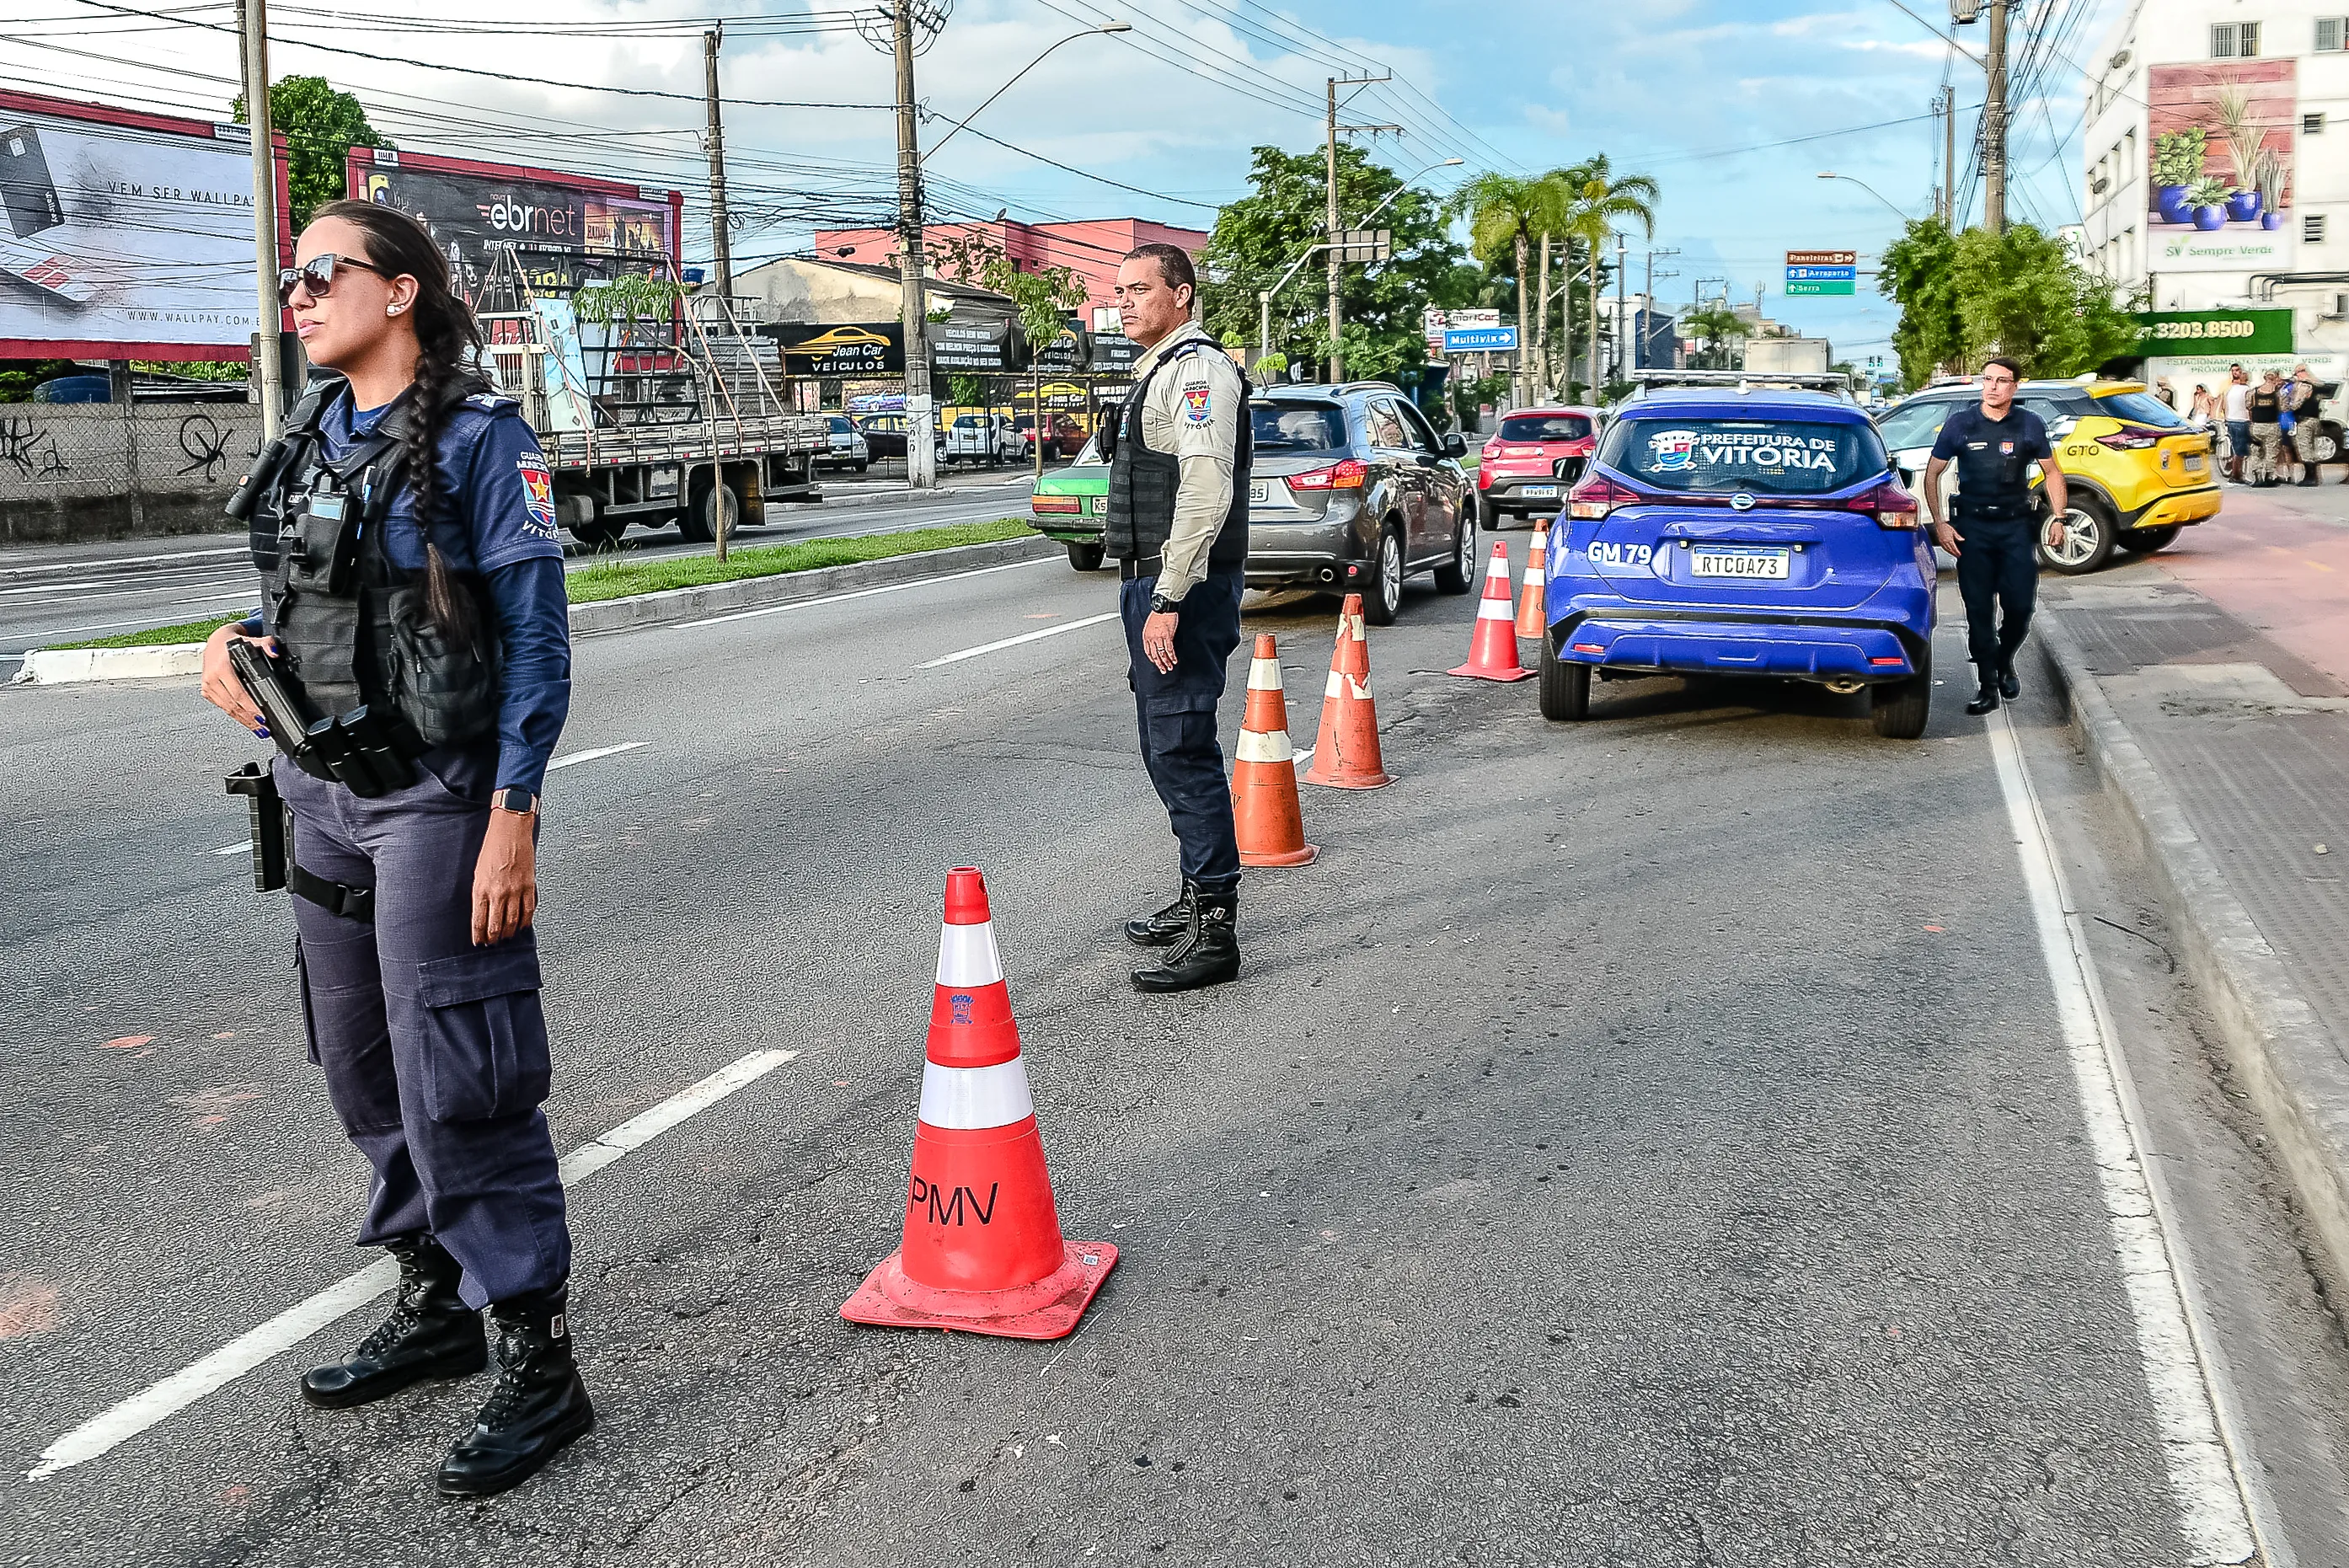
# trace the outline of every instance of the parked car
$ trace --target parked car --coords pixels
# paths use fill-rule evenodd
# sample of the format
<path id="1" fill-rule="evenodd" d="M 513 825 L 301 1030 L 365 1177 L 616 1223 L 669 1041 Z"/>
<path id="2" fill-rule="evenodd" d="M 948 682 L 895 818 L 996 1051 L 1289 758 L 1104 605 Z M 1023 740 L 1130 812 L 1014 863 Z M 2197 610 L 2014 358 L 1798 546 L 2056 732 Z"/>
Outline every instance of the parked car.
<path id="1" fill-rule="evenodd" d="M 1024 456 L 1024 445 L 1007 415 L 966 413 L 956 416 L 947 430 L 944 462 L 975 463 L 991 467 Z"/>
<path id="2" fill-rule="evenodd" d="M 902 413 L 881 413 L 864 416 L 856 421 L 858 430 L 866 441 L 873 459 L 890 458 L 904 459 L 906 455 L 907 417 Z M 935 453 L 942 465 L 945 458 L 946 445 L 944 431 L 934 421 L 932 429 Z"/>
<path id="3" fill-rule="evenodd" d="M 1048 471 L 1036 479 L 1031 494 L 1031 528 L 1065 544 L 1072 567 L 1082 572 L 1099 569 L 1104 559 L 1103 539 L 1110 466 L 1100 455 L 1095 442 L 1088 440 L 1069 466 Z"/>
<path id="4" fill-rule="evenodd" d="M 2042 566 L 2068 576 L 2095 571 L 2106 565 L 2115 550 L 2148 554 L 2168 546 L 2182 528 L 2218 514 L 2223 505 L 2210 432 L 2195 430 L 2140 382 L 2089 379 L 2080 380 L 2023 381 L 2015 401 L 2044 421 L 2066 480 L 2067 511 L 2060 535 L 2043 532 L 2038 551 Z M 1979 401 L 1979 389 L 1969 381 L 1951 381 L 1923 389 L 1878 417 L 1878 427 L 1905 484 L 1919 493 L 1934 440 L 1951 412 Z M 1944 501 L 1956 490 L 1954 463 L 1942 479 Z"/>
<path id="5" fill-rule="evenodd" d="M 1588 408 L 1561 406 L 1516 410 L 1502 417 L 1497 431 L 1483 448 L 1476 482 L 1485 527 L 1499 528 L 1506 517 L 1555 516 L 1561 508 L 1563 496 L 1582 473 L 1596 447 L 1596 413 Z"/>
<path id="6" fill-rule="evenodd" d="M 1467 449 L 1459 434 L 1439 435 L 1402 392 L 1389 383 L 1371 381 L 1332 386 L 1288 385 L 1265 389 L 1250 403 L 1254 452 L 1249 501 L 1250 546 L 1244 575 L 1250 587 L 1304 587 L 1363 594 L 1366 620 L 1390 625 L 1400 611 L 1405 577 L 1430 569 L 1442 592 L 1466 594 L 1480 578 L 1475 494 L 1458 462 Z"/>
<path id="7" fill-rule="evenodd" d="M 1561 528 L 1550 536 L 1539 672 L 1541 711 L 1547 719 L 1576 722 L 1589 717 L 1591 680 L 1663 675 L 1758 676 L 1818 683 L 1836 692 L 1869 691 L 1875 729 L 1887 737 L 1914 739 L 1924 732 L 1930 701 L 1937 570 L 1916 500 L 1902 484 L 1875 426 L 1850 400 L 1812 390 L 1657 389 L 1619 404 L 1588 474 L 1571 492 Z"/>
<path id="8" fill-rule="evenodd" d="M 815 458 L 819 463 L 826 466 L 849 468 L 857 472 L 867 472 L 872 454 L 867 439 L 846 415 L 828 416 L 827 447 Z"/>
<path id="9" fill-rule="evenodd" d="M 1048 462 L 1082 448 L 1088 439 L 1082 425 L 1071 415 L 1062 412 L 1048 413 L 1043 457 Z M 1022 456 L 1034 458 L 1036 423 L 1034 415 L 1019 415 L 1013 424 L 1022 441 Z"/>

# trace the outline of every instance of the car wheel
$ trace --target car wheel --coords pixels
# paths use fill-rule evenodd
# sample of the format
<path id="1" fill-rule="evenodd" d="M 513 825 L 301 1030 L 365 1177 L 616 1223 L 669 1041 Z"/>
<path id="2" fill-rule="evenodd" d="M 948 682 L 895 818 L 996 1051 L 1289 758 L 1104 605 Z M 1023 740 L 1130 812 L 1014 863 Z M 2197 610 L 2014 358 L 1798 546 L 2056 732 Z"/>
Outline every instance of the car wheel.
<path id="1" fill-rule="evenodd" d="M 869 460 L 860 460 L 854 463 L 854 472 L 861 474 L 866 472 L 869 467 Z"/>
<path id="2" fill-rule="evenodd" d="M 1588 717 L 1591 668 L 1584 664 L 1561 660 L 1557 656 L 1555 630 L 1545 630 L 1538 659 L 1539 708 L 1544 718 L 1558 722 L 1581 722 Z"/>
<path id="3" fill-rule="evenodd" d="M 1878 734 L 1889 739 L 1914 740 L 1922 735 L 1928 721 L 1932 689 L 1930 651 L 1919 661 L 1916 674 L 1904 680 L 1877 684 L 1871 690 L 1871 720 Z"/>
<path id="4" fill-rule="evenodd" d="M 2119 535 L 2117 545 L 2121 550 L 2134 554 L 2151 554 L 2165 549 L 2174 543 L 2180 531 L 2179 524 L 2129 531 Z"/>
<path id="5" fill-rule="evenodd" d="M 1364 617 L 1369 625 L 1386 626 L 1393 624 L 1400 611 L 1405 571 L 1401 535 L 1391 526 L 1381 532 L 1374 572 L 1364 598 Z"/>
<path id="6" fill-rule="evenodd" d="M 1105 545 L 1102 543 L 1067 542 L 1067 552 L 1071 565 L 1077 571 L 1089 572 L 1100 569 L 1105 557 Z"/>
<path id="7" fill-rule="evenodd" d="M 2116 545 L 2116 529 L 2111 514 L 2102 502 L 2087 495 L 2073 498 L 2053 545 L 2049 543 L 2050 527 L 2043 521 L 2037 547 L 2042 566 L 2064 575 L 2085 575 L 2101 569 L 2108 561 Z"/>
<path id="8" fill-rule="evenodd" d="M 1464 509 L 1460 517 L 1454 551 L 1447 560 L 1433 569 L 1433 581 L 1440 591 L 1455 595 L 1466 593 L 1477 586 L 1478 547 L 1477 532 L 1474 516 Z"/>
<path id="9" fill-rule="evenodd" d="M 2312 461 L 2320 465 L 2342 461 L 2343 448 L 2339 431 L 2336 427 L 2327 424 L 2319 427 L 2311 441 Z"/>

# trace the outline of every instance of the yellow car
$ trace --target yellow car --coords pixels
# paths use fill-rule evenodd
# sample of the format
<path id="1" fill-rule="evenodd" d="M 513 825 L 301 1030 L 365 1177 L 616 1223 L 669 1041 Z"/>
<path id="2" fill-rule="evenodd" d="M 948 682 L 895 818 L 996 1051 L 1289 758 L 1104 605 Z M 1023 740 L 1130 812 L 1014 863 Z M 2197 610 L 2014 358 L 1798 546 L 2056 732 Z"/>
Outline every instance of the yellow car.
<path id="1" fill-rule="evenodd" d="M 2192 429 L 2140 382 L 2088 378 L 2073 380 L 2032 380 L 2022 383 L 2016 401 L 2043 419 L 2067 482 L 2068 509 L 2060 531 L 2050 529 L 2040 542 L 2042 565 L 2067 576 L 2092 572 L 2106 565 L 2115 550 L 2150 554 L 2172 544 L 2180 529 L 2218 514 L 2222 502 L 2210 432 Z M 1980 400 L 1976 387 L 1954 380 L 1923 389 L 1878 416 L 1878 430 L 1909 488 L 1918 489 L 1935 438 L 1951 410 Z M 1956 482 L 1954 464 L 1944 476 L 1944 499 Z"/>
<path id="2" fill-rule="evenodd" d="M 886 337 L 860 327 L 843 326 L 832 328 L 798 343 L 786 346 L 781 351 L 792 356 L 825 357 L 843 348 L 877 346 L 885 348 L 890 343 Z"/>

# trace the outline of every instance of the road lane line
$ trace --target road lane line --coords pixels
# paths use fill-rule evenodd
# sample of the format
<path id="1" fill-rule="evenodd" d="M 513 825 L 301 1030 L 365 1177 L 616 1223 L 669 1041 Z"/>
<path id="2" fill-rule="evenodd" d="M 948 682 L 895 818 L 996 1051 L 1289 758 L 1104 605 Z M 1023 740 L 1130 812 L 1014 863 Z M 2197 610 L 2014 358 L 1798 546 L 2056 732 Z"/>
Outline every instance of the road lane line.
<path id="1" fill-rule="evenodd" d="M 226 556 L 250 555 L 250 545 L 241 545 L 130 557 L 84 557 L 69 562 L 0 567 L 0 578 L 44 572 L 78 570 L 102 571 L 110 567 L 169 561 L 192 560 Z"/>
<path id="2" fill-rule="evenodd" d="M 348 1315 L 397 1284 L 397 1263 L 387 1258 L 368 1266 L 258 1325 L 173 1375 L 96 1416 L 50 1444 L 26 1479 L 37 1481 L 99 1457 Z M 572 1151 L 559 1164 L 562 1180 L 568 1189 L 799 1056 L 798 1051 L 768 1050 L 750 1053 L 671 1097 Z"/>
<path id="3" fill-rule="evenodd" d="M 208 853 L 216 856 L 228 856 L 248 852 L 252 848 L 250 840 L 212 850 Z"/>
<path id="4" fill-rule="evenodd" d="M 2149 1398 L 2191 1563 L 2239 1563 L 2260 1552 L 2269 1563 L 2283 1563 L 2271 1506 L 2243 1463 L 2242 1429 L 2208 1327 L 2203 1324 L 2182 1238 L 2172 1219 L 2161 1176 L 2143 1159 L 2143 1116 L 2105 1003 L 2084 927 L 2068 894 L 2048 828 L 2006 710 L 2001 709 L 1988 732 L 2097 1173 L 2122 1282 L 2131 1309 Z"/>
<path id="5" fill-rule="evenodd" d="M 929 577 L 925 577 L 688 621 L 653 624 L 669 629 L 708 627 L 954 581 L 1001 572 L 1060 562 L 1062 556 L 1040 556 L 1037 558 Z M 594 635 L 637 628 L 616 627 Z"/>
<path id="6" fill-rule="evenodd" d="M 635 741 L 585 751 L 555 758 L 548 763 L 545 771 L 552 772 L 577 764 L 647 747 L 649 742 Z"/>
<path id="7" fill-rule="evenodd" d="M 1003 649 L 1037 641 L 1119 618 L 1120 612 L 1112 611 L 957 651 L 916 666 L 920 670 L 935 669 Z"/>
<path id="8" fill-rule="evenodd" d="M 1293 759 L 1295 770 L 1301 775 L 1306 771 L 1318 748 L 1308 748 L 1294 753 Z"/>

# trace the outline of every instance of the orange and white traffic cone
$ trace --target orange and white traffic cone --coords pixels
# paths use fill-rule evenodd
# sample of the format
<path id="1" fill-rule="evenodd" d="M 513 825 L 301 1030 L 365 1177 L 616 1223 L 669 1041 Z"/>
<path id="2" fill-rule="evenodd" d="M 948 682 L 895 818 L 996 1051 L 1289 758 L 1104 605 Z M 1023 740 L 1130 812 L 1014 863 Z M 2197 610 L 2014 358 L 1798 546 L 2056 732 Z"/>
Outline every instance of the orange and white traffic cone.
<path id="1" fill-rule="evenodd" d="M 1248 680 L 1247 710 L 1237 748 L 1232 788 L 1237 838 L 1242 865 L 1256 867 L 1298 867 L 1312 862 L 1319 850 L 1304 841 L 1293 749 L 1288 732 L 1284 691 L 1275 638 L 1269 633 L 1257 634 Z"/>
<path id="2" fill-rule="evenodd" d="M 875 1269 L 840 1310 L 847 1321 L 882 1326 L 944 1328 L 1026 1339 L 1054 1339 L 1071 1333 L 1117 1258 L 1117 1248 L 1103 1242 L 1068 1242 L 1061 1236 L 980 872 L 965 867 L 949 872 L 931 1023 L 901 1248 Z"/>
<path id="3" fill-rule="evenodd" d="M 1517 638 L 1540 639 L 1547 630 L 1545 604 L 1547 527 L 1537 523 L 1532 535 L 1516 611 L 1515 634 Z"/>
<path id="4" fill-rule="evenodd" d="M 1350 593 L 1343 602 L 1312 764 L 1302 776 L 1306 783 L 1349 789 L 1373 789 L 1393 782 L 1382 764 L 1378 722 L 1371 686 L 1361 596 Z"/>
<path id="5" fill-rule="evenodd" d="M 1519 665 L 1506 543 L 1496 541 L 1488 566 L 1472 639 L 1469 662 L 1447 671 L 1451 675 L 1504 682 L 1520 681 L 1537 673 Z"/>

